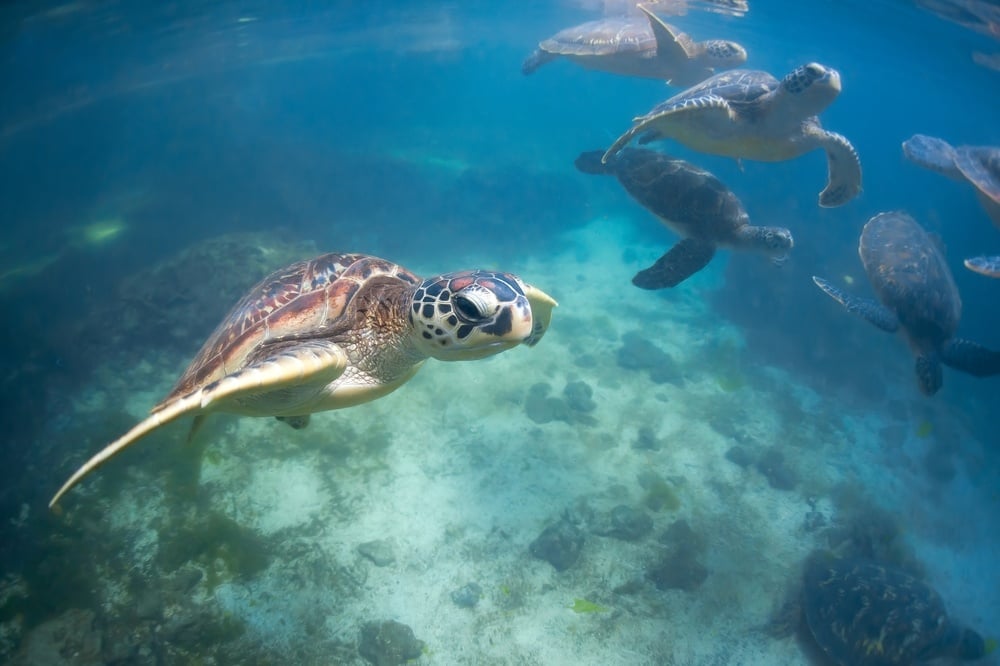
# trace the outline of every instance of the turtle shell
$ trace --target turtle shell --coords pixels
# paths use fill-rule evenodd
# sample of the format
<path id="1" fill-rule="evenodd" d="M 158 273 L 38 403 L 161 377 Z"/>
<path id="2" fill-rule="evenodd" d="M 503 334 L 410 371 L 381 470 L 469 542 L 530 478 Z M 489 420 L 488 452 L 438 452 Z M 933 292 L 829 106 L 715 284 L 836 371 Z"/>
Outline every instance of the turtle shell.
<path id="1" fill-rule="evenodd" d="M 658 151 L 640 148 L 624 148 L 608 165 L 630 195 L 680 235 L 720 243 L 732 240 L 738 229 L 748 223 L 748 216 L 737 196 L 712 174 L 686 161 L 673 158 Z"/>
<path id="2" fill-rule="evenodd" d="M 550 53 L 571 56 L 600 56 L 605 55 L 647 53 L 654 56 L 658 47 L 653 32 L 645 17 L 622 17 L 590 21 L 561 31 L 538 44 L 541 49 Z"/>
<path id="3" fill-rule="evenodd" d="M 955 282 L 936 241 L 910 216 L 900 211 L 877 214 L 866 224 L 860 238 L 859 253 L 872 286 L 881 302 L 896 313 L 901 323 L 913 338 L 937 345 L 952 337 L 957 328 L 961 313 L 961 301 Z"/>
<path id="4" fill-rule="evenodd" d="M 767 72 L 759 70 L 733 69 L 716 74 L 666 100 L 652 110 L 648 115 L 667 112 L 673 108 L 684 108 L 690 101 L 711 95 L 721 97 L 734 106 L 751 105 L 764 96 L 776 89 L 781 84 L 775 77 Z"/>
<path id="5" fill-rule="evenodd" d="M 212 382 L 243 366 L 250 355 L 264 343 L 331 335 L 350 327 L 351 322 L 342 321 L 348 305 L 363 284 L 380 276 L 416 286 L 422 281 L 417 275 L 389 261 L 361 254 L 329 253 L 282 268 L 265 277 L 243 297 L 216 328 L 168 395 L 154 408 L 154 412 L 176 399 Z"/>
<path id="6" fill-rule="evenodd" d="M 964 632 L 952 625 L 940 596 L 929 586 L 905 572 L 860 558 L 839 559 L 828 553 L 818 553 L 808 559 L 804 573 L 803 610 L 810 632 L 824 652 L 841 666 L 901 666 L 938 656 L 962 652 Z"/>

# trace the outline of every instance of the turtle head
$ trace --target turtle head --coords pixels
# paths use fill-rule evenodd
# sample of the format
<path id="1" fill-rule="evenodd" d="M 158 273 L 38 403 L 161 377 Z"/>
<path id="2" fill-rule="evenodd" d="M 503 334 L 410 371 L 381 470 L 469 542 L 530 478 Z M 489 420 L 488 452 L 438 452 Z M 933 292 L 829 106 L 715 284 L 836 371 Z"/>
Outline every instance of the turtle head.
<path id="1" fill-rule="evenodd" d="M 531 346 L 538 342 L 547 329 L 556 301 L 543 292 L 525 283 L 511 273 L 475 270 L 450 273 L 427 279 L 415 290 L 410 312 L 415 338 L 419 349 L 428 356 L 443 360 L 470 360 L 482 358 L 501 352 L 523 343 Z"/>
<path id="2" fill-rule="evenodd" d="M 973 630 L 962 627 L 956 649 L 956 656 L 963 660 L 971 660 L 978 659 L 986 655 L 989 651 L 987 643 L 980 634 Z"/>
<path id="3" fill-rule="evenodd" d="M 747 51 L 743 46 L 735 42 L 724 40 L 713 39 L 703 42 L 704 50 L 707 60 L 706 64 L 717 69 L 727 69 L 741 65 L 747 61 Z"/>
<path id="4" fill-rule="evenodd" d="M 789 105 L 795 105 L 795 114 L 804 117 L 816 115 L 832 103 L 841 91 L 841 81 L 839 73 L 835 70 L 818 63 L 810 63 L 797 68 L 784 77 L 779 85 Z"/>
<path id="5" fill-rule="evenodd" d="M 927 645 L 921 653 L 916 656 L 922 661 L 938 657 L 947 656 L 955 657 L 961 660 L 974 660 L 979 659 L 991 652 L 991 641 L 985 639 L 977 632 L 968 628 L 950 624 L 939 639 Z"/>
<path id="6" fill-rule="evenodd" d="M 777 257 L 783 257 L 787 255 L 788 251 L 792 249 L 794 245 L 792 234 L 787 228 L 777 227 L 762 227 L 761 236 L 761 242 L 762 246 L 767 253 Z"/>
<path id="7" fill-rule="evenodd" d="M 783 264 L 794 245 L 792 234 L 787 228 L 780 227 L 758 226 L 747 225 L 742 227 L 744 240 L 743 244 L 747 247 L 761 252 L 771 257 L 773 262 L 779 265 Z"/>

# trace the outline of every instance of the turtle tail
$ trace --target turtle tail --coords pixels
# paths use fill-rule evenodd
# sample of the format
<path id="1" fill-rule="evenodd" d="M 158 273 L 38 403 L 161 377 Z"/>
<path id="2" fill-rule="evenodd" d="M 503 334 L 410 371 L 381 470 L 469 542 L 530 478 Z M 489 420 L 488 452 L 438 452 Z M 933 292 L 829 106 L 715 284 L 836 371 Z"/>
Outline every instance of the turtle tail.
<path id="1" fill-rule="evenodd" d="M 1000 374 L 1000 352 L 994 351 L 972 341 L 956 338 L 947 342 L 942 349 L 942 361 L 950 367 L 968 374 L 978 377 L 987 377 Z"/>
<path id="2" fill-rule="evenodd" d="M 925 395 L 932 396 L 941 388 L 943 381 L 942 370 L 940 360 L 934 352 L 917 356 L 915 364 L 915 369 L 920 390 Z"/>
<path id="3" fill-rule="evenodd" d="M 577 169 L 582 172 L 593 175 L 601 175 L 610 173 L 611 169 L 610 166 L 601 160 L 605 152 L 597 149 L 592 151 L 586 151 L 580 154 L 576 159 L 574 163 Z"/>

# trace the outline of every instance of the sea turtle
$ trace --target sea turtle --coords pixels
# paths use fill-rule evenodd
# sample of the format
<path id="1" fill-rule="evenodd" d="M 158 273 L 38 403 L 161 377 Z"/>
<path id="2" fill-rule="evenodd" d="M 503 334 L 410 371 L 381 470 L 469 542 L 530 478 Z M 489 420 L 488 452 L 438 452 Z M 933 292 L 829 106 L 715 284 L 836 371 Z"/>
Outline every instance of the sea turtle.
<path id="1" fill-rule="evenodd" d="M 826 151 L 828 166 L 828 183 L 819 196 L 819 206 L 834 207 L 845 204 L 860 192 L 862 179 L 860 161 L 854 148 L 844 136 L 823 129 L 816 115 L 828 106 L 841 91 L 840 74 L 835 70 L 817 63 L 810 63 L 794 70 L 779 81 L 767 72 L 756 70 L 733 70 L 717 74 L 655 106 L 650 112 L 634 119 L 632 127 L 619 137 L 604 155 L 606 161 L 639 134 L 642 143 L 669 137 L 693 149 L 706 153 L 764 161 L 785 161 L 819 148 Z"/>
<path id="2" fill-rule="evenodd" d="M 686 34 L 664 22 L 646 7 L 639 5 L 645 16 L 608 17 L 563 30 L 540 43 L 538 48 L 523 62 L 522 71 L 526 76 L 561 55 L 585 67 L 622 75 L 662 79 L 673 85 L 684 86 L 703 80 L 716 70 L 738 66 L 746 61 L 747 53 L 742 46 L 734 42 L 722 40 L 695 42 Z"/>
<path id="3" fill-rule="evenodd" d="M 428 357 L 446 361 L 480 359 L 522 344 L 535 345 L 546 331 L 555 300 L 509 273 L 478 270 L 449 273 L 425 279 L 387 260 L 365 255 L 330 253 L 276 270 L 252 288 L 217 327 L 168 395 L 153 409 L 151 415 L 88 460 L 57 492 L 50 506 L 89 473 L 148 433 L 184 415 L 196 415 L 194 429 L 207 412 L 224 412 L 252 416 L 274 416 L 296 427 L 305 426 L 311 413 L 352 406 L 385 396 L 410 379 Z"/>
<path id="4" fill-rule="evenodd" d="M 903 571 L 874 561 L 855 557 L 840 558 L 821 550 L 809 556 L 804 569 L 801 604 L 805 623 L 818 646 L 839 666 L 903 666 L 943 657 L 971 660 L 984 656 L 987 651 L 983 638 L 973 630 L 959 626 L 951 621 L 939 594 L 927 584 Z"/>
<path id="5" fill-rule="evenodd" d="M 1000 146 L 954 146 L 939 138 L 918 134 L 903 142 L 902 147 L 905 157 L 918 165 L 957 180 L 964 180 L 974 187 L 981 204 L 996 227 L 1000 229 Z M 1000 278 L 1000 255 L 976 257 L 965 261 L 965 267 L 991 277 Z"/>
<path id="6" fill-rule="evenodd" d="M 972 342 L 954 337 L 961 315 L 961 300 L 952 275 L 937 244 L 912 217 L 902 212 L 885 212 L 872 217 L 863 228 L 859 244 L 859 254 L 878 301 L 849 295 L 822 278 L 814 276 L 813 281 L 826 293 L 844 306 L 884 331 L 893 332 L 902 329 L 916 359 L 916 372 L 919 386 L 926 395 L 933 395 L 942 385 L 941 363 L 974 376 L 984 377 L 1000 374 L 1000 354 Z"/>
<path id="7" fill-rule="evenodd" d="M 660 152 L 642 148 L 624 148 L 605 163 L 600 150 L 582 153 L 576 160 L 577 168 L 585 173 L 598 174 L 614 174 L 632 197 L 683 238 L 652 265 L 636 274 L 631 282 L 644 289 L 657 289 L 675 286 L 707 265 L 718 247 L 761 251 L 780 261 L 793 246 L 792 234 L 786 228 L 753 226 L 740 200 L 714 175 L 686 161 L 670 157 Z"/>

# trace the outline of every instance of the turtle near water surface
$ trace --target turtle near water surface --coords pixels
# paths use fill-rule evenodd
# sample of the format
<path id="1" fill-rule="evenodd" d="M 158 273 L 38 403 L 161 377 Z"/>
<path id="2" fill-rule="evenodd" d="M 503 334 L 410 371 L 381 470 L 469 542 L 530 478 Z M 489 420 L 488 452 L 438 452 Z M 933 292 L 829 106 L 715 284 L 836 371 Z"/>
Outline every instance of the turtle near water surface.
<path id="1" fill-rule="evenodd" d="M 938 593 L 925 583 L 901 570 L 869 560 L 855 557 L 840 558 L 821 550 L 806 559 L 801 598 L 802 614 L 811 636 L 828 657 L 840 666 L 904 666 L 944 657 L 966 660 L 978 659 L 987 653 L 986 643 L 979 634 L 952 622 Z"/>
<path id="2" fill-rule="evenodd" d="M 562 57 L 588 68 L 622 75 L 662 79 L 673 85 L 684 86 L 703 80 L 717 70 L 738 66 L 747 60 L 746 50 L 737 43 L 723 40 L 693 41 L 687 34 L 664 22 L 645 6 L 638 5 L 645 16 L 609 17 L 568 28 L 541 42 L 538 47 L 523 63 L 522 72 L 527 76 L 545 64 Z"/>
<path id="3" fill-rule="evenodd" d="M 953 277 L 937 244 L 911 216 L 901 212 L 885 212 L 872 217 L 865 225 L 860 236 L 859 254 L 878 301 L 848 294 L 822 278 L 814 276 L 813 280 L 820 289 L 847 308 L 888 333 L 902 330 L 916 359 L 916 373 L 920 390 L 927 395 L 933 395 L 942 385 L 941 363 L 979 378 L 1000 374 L 1000 352 L 992 351 L 974 342 L 954 337 L 960 320 L 962 305 Z"/>
<path id="4" fill-rule="evenodd" d="M 968 182 L 974 188 L 982 206 L 996 227 L 1000 229 L 1000 146 L 953 146 L 939 138 L 918 134 L 903 142 L 902 147 L 904 154 L 908 160 L 920 166 L 954 179 Z M 964 263 L 967 268 L 990 277 L 1000 278 L 1000 255 L 967 258 Z"/>
<path id="5" fill-rule="evenodd" d="M 169 394 L 152 411 L 151 415 L 85 462 L 54 495 L 50 507 L 85 476 L 151 431 L 188 414 L 196 417 L 195 427 L 207 412 L 222 412 L 253 416 L 274 416 L 296 427 L 305 426 L 311 413 L 352 406 L 382 397 L 410 380 L 428 357 L 446 361 L 481 359 L 522 344 L 535 345 L 547 329 L 555 300 L 509 273 L 476 270 L 450 273 L 424 279 L 385 259 L 364 255 L 331 253 L 296 263 L 272 273 L 254 286 L 220 323 Z"/>
<path id="6" fill-rule="evenodd" d="M 662 102 L 646 114 L 635 118 L 631 127 L 615 141 L 605 154 L 605 162 L 637 136 L 641 143 L 670 138 L 694 150 L 710 154 L 764 161 L 782 161 L 794 158 L 816 149 L 823 149 L 827 155 L 828 182 L 819 196 L 819 206 L 836 207 L 845 204 L 860 193 L 862 185 L 862 175 L 859 157 L 850 142 L 842 135 L 823 129 L 817 115 L 834 101 L 841 91 L 840 74 L 835 70 L 817 63 L 810 63 L 794 70 L 780 81 L 765 71 L 739 69 L 720 73 Z"/>
<path id="7" fill-rule="evenodd" d="M 712 259 L 718 247 L 758 251 L 782 260 L 793 245 L 792 233 L 786 228 L 754 226 L 739 199 L 714 175 L 690 163 L 650 149 L 627 147 L 617 153 L 606 163 L 602 161 L 602 151 L 583 152 L 576 160 L 576 167 L 587 174 L 614 174 L 628 193 L 682 238 L 651 266 L 637 273 L 632 280 L 635 285 L 645 289 L 657 289 L 675 286 L 706 266 Z"/>

